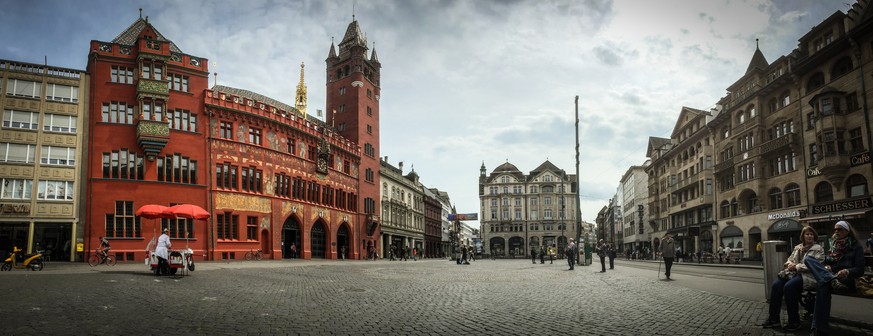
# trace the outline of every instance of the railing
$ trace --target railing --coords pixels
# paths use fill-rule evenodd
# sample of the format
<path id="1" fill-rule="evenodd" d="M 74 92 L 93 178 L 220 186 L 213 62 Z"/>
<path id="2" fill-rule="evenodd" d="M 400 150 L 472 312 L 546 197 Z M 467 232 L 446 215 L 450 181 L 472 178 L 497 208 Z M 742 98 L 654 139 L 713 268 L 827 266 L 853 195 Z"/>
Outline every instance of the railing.
<path id="1" fill-rule="evenodd" d="M 789 133 L 783 136 L 769 141 L 764 143 L 760 146 L 762 155 L 768 154 L 772 152 L 780 150 L 788 146 L 793 145 L 797 143 L 797 134 L 793 133 Z"/>

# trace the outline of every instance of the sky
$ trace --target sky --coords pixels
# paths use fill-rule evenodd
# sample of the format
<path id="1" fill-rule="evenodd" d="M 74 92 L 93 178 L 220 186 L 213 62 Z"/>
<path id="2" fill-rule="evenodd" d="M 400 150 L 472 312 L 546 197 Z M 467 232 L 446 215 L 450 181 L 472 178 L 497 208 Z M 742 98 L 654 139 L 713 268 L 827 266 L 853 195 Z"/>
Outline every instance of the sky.
<path id="1" fill-rule="evenodd" d="M 90 41 L 111 41 L 142 14 L 157 30 L 187 54 L 209 59 L 221 85 L 249 90 L 292 105 L 302 61 L 305 65 L 309 112 L 325 108 L 325 61 L 332 41 L 338 44 L 354 16 L 382 64 L 380 108 L 381 156 L 396 167 L 402 160 L 405 174 L 414 169 L 425 186 L 447 192 L 458 213 L 479 213 L 478 176 L 483 163 L 488 175 L 498 166 L 509 161 L 526 174 L 548 160 L 571 175 L 576 171 L 575 96 L 578 100 L 582 220 L 593 223 L 598 211 L 609 203 L 628 167 L 644 164 L 649 136 L 669 138 L 682 106 L 709 110 L 744 73 L 758 45 L 769 62 L 796 49 L 798 39 L 836 11 L 846 11 L 854 1 L 786 0 L 670 0 L 648 1 L 618 0 L 510 0 L 506 1 L 466 0 L 294 0 L 290 1 L 152 0 L 0 0 L 0 58 L 84 70 Z"/>

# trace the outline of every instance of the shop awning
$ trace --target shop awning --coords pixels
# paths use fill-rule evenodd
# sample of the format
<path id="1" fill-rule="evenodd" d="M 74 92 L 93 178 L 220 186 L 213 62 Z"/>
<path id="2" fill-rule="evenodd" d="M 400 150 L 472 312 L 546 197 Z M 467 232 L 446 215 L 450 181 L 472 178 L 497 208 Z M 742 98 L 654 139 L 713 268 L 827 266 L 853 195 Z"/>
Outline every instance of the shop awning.
<path id="1" fill-rule="evenodd" d="M 830 221 L 828 220 L 836 221 L 841 219 L 856 218 L 864 217 L 867 211 L 862 210 L 862 211 L 843 212 L 833 213 L 829 213 L 825 215 L 812 216 L 812 217 L 799 218 L 799 221 L 803 222 L 807 222 Z"/>

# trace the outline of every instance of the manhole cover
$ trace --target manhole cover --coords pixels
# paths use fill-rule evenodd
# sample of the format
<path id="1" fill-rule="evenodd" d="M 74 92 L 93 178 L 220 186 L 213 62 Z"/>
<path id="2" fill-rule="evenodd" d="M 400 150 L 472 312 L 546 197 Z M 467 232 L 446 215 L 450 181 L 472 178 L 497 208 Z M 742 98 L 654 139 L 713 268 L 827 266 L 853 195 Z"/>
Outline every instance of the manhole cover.
<path id="1" fill-rule="evenodd" d="M 725 331 L 724 335 L 727 336 L 770 336 L 775 335 L 773 331 L 768 329 L 764 329 L 760 327 L 744 327 L 742 328 L 732 329 Z"/>

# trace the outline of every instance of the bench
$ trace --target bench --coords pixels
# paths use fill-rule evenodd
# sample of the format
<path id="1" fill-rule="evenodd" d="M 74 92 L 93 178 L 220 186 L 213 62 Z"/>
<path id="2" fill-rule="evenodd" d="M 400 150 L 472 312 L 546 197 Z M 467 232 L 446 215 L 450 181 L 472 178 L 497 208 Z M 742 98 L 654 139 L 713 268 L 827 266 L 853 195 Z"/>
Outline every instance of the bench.
<path id="1" fill-rule="evenodd" d="M 803 320 L 807 320 L 811 319 L 814 309 L 816 294 L 816 290 L 806 290 L 801 293 L 800 304 L 805 310 L 801 317 Z M 863 298 L 869 299 L 873 299 L 873 296 L 864 295 L 857 291 L 852 293 L 833 293 L 833 295 L 839 295 Z M 865 255 L 865 266 L 867 269 L 873 268 L 873 256 L 869 255 Z M 867 270 L 863 276 L 873 276 L 873 272 Z"/>

